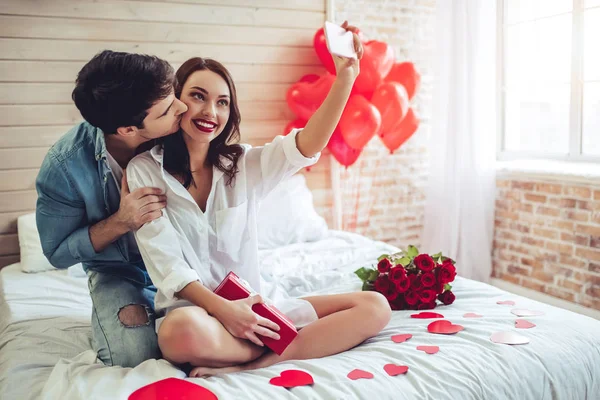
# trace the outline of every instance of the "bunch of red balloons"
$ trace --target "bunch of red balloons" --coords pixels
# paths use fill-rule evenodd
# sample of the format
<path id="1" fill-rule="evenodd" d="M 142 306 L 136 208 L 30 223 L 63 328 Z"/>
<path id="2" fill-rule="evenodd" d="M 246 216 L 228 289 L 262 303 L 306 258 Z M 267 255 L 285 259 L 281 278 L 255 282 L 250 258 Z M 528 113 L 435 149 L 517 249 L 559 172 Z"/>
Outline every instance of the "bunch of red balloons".
<path id="1" fill-rule="evenodd" d="M 339 122 L 327 146 L 339 163 L 347 167 L 356 161 L 365 145 L 377 134 L 392 153 L 414 134 L 419 125 L 419 120 L 409 105 L 420 83 L 420 76 L 411 62 L 395 62 L 394 50 L 384 42 L 372 40 L 366 42 L 359 33 L 364 49 L 364 54 L 360 62 L 360 72 L 355 82 L 349 99 Z M 323 28 L 315 33 L 313 45 L 317 54 L 327 71 L 320 76 L 315 74 L 305 75 L 288 89 L 286 99 L 289 107 L 298 118 L 288 123 L 285 130 L 286 135 L 292 128 L 303 128 L 309 119 L 324 101 L 334 81 L 336 71 L 332 56 L 328 50 Z"/>

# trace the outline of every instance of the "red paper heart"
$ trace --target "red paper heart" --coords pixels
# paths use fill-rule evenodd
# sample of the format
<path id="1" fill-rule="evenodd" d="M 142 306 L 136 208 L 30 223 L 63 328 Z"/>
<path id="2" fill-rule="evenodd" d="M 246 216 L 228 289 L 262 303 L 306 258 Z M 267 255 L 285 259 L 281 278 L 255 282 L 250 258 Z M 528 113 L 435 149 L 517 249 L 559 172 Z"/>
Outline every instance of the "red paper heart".
<path id="1" fill-rule="evenodd" d="M 472 312 L 468 313 L 467 313 L 462 316 L 465 318 L 480 318 L 483 316 L 475 313 L 470 313 Z"/>
<path id="2" fill-rule="evenodd" d="M 434 354 L 438 352 L 439 351 L 439 347 L 437 346 L 417 346 L 417 350 L 423 351 L 428 354 Z"/>
<path id="3" fill-rule="evenodd" d="M 411 318 L 425 319 L 436 318 L 444 318 L 444 316 L 440 314 L 432 312 L 419 312 L 421 313 L 411 315 Z"/>
<path id="4" fill-rule="evenodd" d="M 329 73 L 325 73 L 315 82 L 301 81 L 294 83 L 288 90 L 286 94 L 286 100 L 289 107 L 300 119 L 308 120 L 320 106 L 326 97 L 334 81 L 335 77 Z"/>
<path id="5" fill-rule="evenodd" d="M 502 305 L 509 305 L 514 306 L 515 304 L 515 302 L 513 301 L 507 300 L 509 301 L 498 301 L 497 304 Z"/>
<path id="6" fill-rule="evenodd" d="M 407 366 L 403 366 L 392 364 L 386 364 L 384 367 L 385 372 L 389 375 L 391 376 L 395 376 L 400 374 L 404 374 L 408 371 L 409 367 Z"/>
<path id="7" fill-rule="evenodd" d="M 354 369 L 354 370 L 349 373 L 348 373 L 347 377 L 352 380 L 363 379 L 371 379 L 375 376 L 371 373 L 360 369 Z"/>
<path id="8" fill-rule="evenodd" d="M 515 322 L 515 327 L 521 329 L 527 329 L 532 328 L 536 326 L 535 324 L 528 321 L 527 320 L 517 319 Z"/>
<path id="9" fill-rule="evenodd" d="M 272 378 L 269 382 L 273 385 L 289 388 L 300 386 L 310 385 L 314 384 L 313 377 L 308 373 L 303 371 L 297 370 L 286 370 L 281 372 L 280 376 Z"/>
<path id="10" fill-rule="evenodd" d="M 142 387 L 131 394 L 127 400 L 184 400 L 188 399 L 209 400 L 218 400 L 217 396 L 209 390 L 203 387 L 185 380 L 174 378 L 167 378 Z"/>
<path id="11" fill-rule="evenodd" d="M 412 334 L 399 334 L 391 337 L 392 341 L 396 343 L 402 343 L 412 338 Z"/>
<path id="12" fill-rule="evenodd" d="M 429 324 L 427 328 L 428 332 L 438 334 L 454 334 L 464 329 L 464 327 L 460 325 L 456 325 L 447 320 L 439 320 L 433 322 Z"/>
<path id="13" fill-rule="evenodd" d="M 404 118 L 395 126 L 386 132 L 382 130 L 380 136 L 383 143 L 390 151 L 392 153 L 396 150 L 403 144 L 415 133 L 419 126 L 420 122 L 412 108 L 410 108 Z"/>

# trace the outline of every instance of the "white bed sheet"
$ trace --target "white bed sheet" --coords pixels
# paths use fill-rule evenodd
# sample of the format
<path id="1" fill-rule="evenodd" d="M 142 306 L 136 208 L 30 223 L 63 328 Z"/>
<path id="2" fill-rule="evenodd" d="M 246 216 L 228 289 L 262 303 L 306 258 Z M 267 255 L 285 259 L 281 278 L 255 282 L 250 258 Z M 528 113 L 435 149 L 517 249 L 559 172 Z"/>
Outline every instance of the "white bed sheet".
<path id="1" fill-rule="evenodd" d="M 524 298 L 478 282 L 457 278 L 453 287 L 458 299 L 452 306 L 436 308 L 448 319 L 464 326 L 465 330 L 453 336 L 433 335 L 426 332 L 427 320 L 410 319 L 411 310 L 394 312 L 391 323 L 376 337 L 351 350 L 338 355 L 315 360 L 285 362 L 260 370 L 201 379 L 189 380 L 210 389 L 222 399 L 371 399 L 590 399 L 600 390 L 600 321 Z M 368 264 L 381 253 L 392 250 L 391 246 L 356 235 L 332 231 L 328 238 L 319 242 L 290 246 L 260 253 L 265 277 L 297 296 L 312 293 L 341 293 L 360 289 L 360 282 L 351 271 Z M 54 368 L 42 392 L 43 399 L 125 399 L 138 388 L 155 381 L 169 377 L 185 378 L 184 374 L 163 360 L 149 360 L 134 368 L 109 367 L 96 363 L 93 351 L 87 350 L 77 356 L 65 355 Z M 41 330 L 51 327 L 69 335 L 68 324 L 55 324 L 63 318 L 80 319 L 81 343 L 64 349 L 65 354 L 89 346 L 89 307 L 85 313 L 87 289 L 82 278 L 73 282 L 60 278 L 61 284 L 69 283 L 78 288 L 56 301 L 28 300 L 26 283 L 17 308 L 9 298 L 14 322 L 7 327 L 19 331 L 20 321 L 30 324 L 40 332 L 40 343 L 48 339 Z M 515 300 L 518 307 L 544 311 L 546 315 L 530 318 L 538 327 L 518 332 L 531 338 L 531 344 L 513 347 L 491 343 L 489 337 L 493 331 L 513 330 L 515 316 L 509 312 L 512 307 L 497 305 L 496 300 Z M 288 390 L 270 385 L 268 380 L 289 367 L 309 371 L 316 381 L 313 386 Z M 18 379 L 30 387 L 33 379 L 35 389 L 49 376 L 49 367 L 34 369 L 26 368 L 28 378 Z M 410 366 L 407 375 L 388 377 L 381 367 L 391 362 Z M 376 374 L 373 380 L 350 381 L 345 375 L 354 368 L 362 368 Z M 17 393 L 12 374 L 8 382 L 3 368 L 0 375 L 0 389 L 8 388 Z M 416 350 L 417 345 L 439 345 L 440 352 L 431 356 Z M 394 344 L 389 337 L 398 333 L 412 333 L 413 338 L 402 344 Z M 485 317 L 478 319 L 462 318 L 465 312 L 477 312 Z M 24 341 L 20 348 L 33 359 L 41 356 L 26 348 Z M 40 310 L 46 303 L 50 303 L 52 311 Z M 60 292 L 52 290 L 44 295 L 54 296 Z M 57 359 L 59 353 L 42 356 Z M 20 309 L 28 316 L 24 319 L 19 317 Z M 43 320 L 32 319 L 37 311 Z M 1 343 L 6 343 L 4 331 Z"/>

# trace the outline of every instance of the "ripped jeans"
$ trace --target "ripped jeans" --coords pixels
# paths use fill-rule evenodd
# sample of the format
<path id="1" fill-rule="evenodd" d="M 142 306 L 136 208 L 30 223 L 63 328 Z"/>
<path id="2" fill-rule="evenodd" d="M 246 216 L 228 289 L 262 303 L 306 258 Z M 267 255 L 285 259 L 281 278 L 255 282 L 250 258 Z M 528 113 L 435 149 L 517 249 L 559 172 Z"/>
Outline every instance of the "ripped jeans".
<path id="1" fill-rule="evenodd" d="M 88 271 L 88 285 L 93 305 L 92 318 L 92 336 L 93 348 L 102 362 L 109 366 L 135 367 L 146 360 L 161 358 L 155 326 L 154 299 L 157 289 L 153 286 L 145 287 L 126 278 L 94 271 Z"/>

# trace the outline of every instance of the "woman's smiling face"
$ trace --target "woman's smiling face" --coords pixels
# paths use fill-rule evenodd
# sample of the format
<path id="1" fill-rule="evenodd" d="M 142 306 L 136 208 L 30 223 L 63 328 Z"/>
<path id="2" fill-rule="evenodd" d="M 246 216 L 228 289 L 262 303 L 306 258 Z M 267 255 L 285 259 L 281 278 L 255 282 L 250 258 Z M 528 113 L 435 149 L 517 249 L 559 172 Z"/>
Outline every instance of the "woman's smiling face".
<path id="1" fill-rule="evenodd" d="M 181 121 L 181 127 L 191 140 L 209 143 L 223 131 L 229 119 L 231 96 L 227 82 L 218 74 L 210 70 L 206 69 L 193 72 L 184 84 L 181 93 L 180 99 L 188 108 Z"/>

